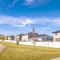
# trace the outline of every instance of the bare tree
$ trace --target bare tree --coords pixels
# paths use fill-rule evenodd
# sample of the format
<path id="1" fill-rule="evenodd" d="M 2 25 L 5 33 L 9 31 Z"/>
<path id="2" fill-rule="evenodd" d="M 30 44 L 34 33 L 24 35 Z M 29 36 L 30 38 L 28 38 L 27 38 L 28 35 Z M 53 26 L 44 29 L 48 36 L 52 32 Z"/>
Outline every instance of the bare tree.
<path id="1" fill-rule="evenodd" d="M 20 40 L 16 39 L 16 44 L 19 45 L 19 41 Z"/>
<path id="2" fill-rule="evenodd" d="M 35 48 L 36 41 L 35 37 L 34 39 L 33 37 L 32 42 Z"/>
<path id="3" fill-rule="evenodd" d="M 36 39 L 37 36 L 35 32 L 35 29 L 33 27 L 32 32 L 32 42 L 34 45 L 34 49 L 35 47 L 35 46 L 37 38 Z"/>

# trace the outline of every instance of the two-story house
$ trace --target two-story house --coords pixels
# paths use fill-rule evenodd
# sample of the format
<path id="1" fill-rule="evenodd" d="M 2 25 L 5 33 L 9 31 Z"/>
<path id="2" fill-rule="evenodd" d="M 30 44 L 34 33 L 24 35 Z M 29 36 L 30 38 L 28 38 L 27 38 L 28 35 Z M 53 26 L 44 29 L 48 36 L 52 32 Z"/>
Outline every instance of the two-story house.
<path id="1" fill-rule="evenodd" d="M 56 42 L 60 42 L 60 30 L 58 31 L 53 32 L 53 41 Z"/>

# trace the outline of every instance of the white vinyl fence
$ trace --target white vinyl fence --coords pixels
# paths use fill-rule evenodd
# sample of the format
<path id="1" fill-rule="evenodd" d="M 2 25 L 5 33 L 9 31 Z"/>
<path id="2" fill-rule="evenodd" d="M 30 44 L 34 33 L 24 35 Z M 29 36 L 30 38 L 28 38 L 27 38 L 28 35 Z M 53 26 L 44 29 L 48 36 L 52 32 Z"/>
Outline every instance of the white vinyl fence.
<path id="1" fill-rule="evenodd" d="M 35 46 L 40 46 L 49 47 L 60 48 L 60 42 L 36 42 Z M 31 42 L 19 42 L 19 44 L 31 45 L 35 45 Z M 6 40 L 3 41 L 5 42 L 9 42 L 16 43 L 16 41 Z M 1 39 L 0 41 L 2 41 Z"/>

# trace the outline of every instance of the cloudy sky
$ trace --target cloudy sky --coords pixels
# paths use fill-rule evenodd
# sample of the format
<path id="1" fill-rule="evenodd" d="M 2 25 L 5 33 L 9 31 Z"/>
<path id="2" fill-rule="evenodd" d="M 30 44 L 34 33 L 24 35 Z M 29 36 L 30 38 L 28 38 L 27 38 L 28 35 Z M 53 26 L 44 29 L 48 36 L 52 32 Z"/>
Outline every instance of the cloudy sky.
<path id="1" fill-rule="evenodd" d="M 52 35 L 52 31 L 53 32 L 57 30 L 60 30 L 60 0 L 0 0 L 0 34 L 10 35 L 14 35 L 18 34 L 31 32 L 33 27 L 34 27 L 37 33 L 41 34 L 45 34 Z"/>

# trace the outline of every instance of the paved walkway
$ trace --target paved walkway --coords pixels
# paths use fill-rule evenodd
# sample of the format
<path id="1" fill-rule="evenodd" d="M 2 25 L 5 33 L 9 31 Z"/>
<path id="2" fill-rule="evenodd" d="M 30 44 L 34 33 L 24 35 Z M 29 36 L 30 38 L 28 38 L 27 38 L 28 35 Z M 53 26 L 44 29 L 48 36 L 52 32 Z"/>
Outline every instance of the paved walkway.
<path id="1" fill-rule="evenodd" d="M 5 47 L 6 49 L 6 46 L 2 44 L 0 44 L 0 53 Z"/>
<path id="2" fill-rule="evenodd" d="M 56 57 L 58 58 L 50 59 L 51 60 L 60 60 L 60 57 Z"/>

